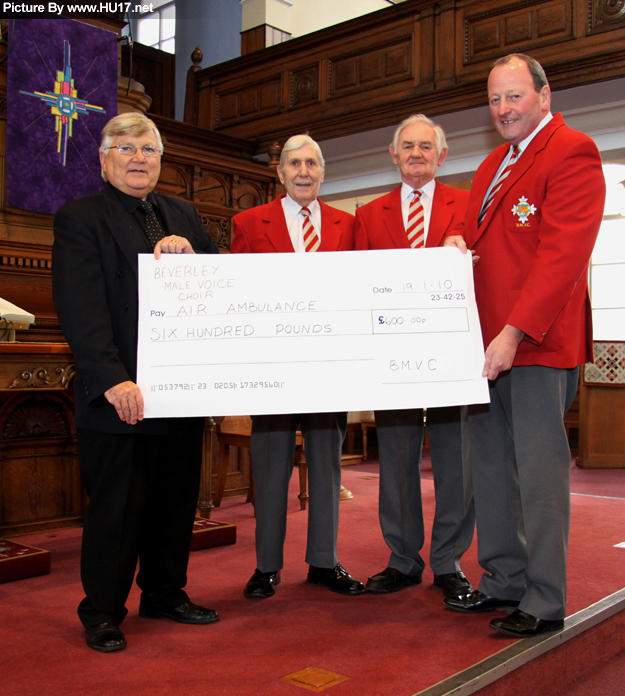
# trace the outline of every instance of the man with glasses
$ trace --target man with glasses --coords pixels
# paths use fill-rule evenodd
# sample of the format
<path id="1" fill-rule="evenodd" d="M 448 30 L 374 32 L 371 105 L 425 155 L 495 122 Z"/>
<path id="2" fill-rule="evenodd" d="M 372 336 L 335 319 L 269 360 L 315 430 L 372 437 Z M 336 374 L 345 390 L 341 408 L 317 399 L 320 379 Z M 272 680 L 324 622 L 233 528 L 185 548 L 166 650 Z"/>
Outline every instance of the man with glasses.
<path id="1" fill-rule="evenodd" d="M 218 620 L 218 613 L 192 603 L 184 590 L 191 535 L 198 497 L 204 420 L 200 418 L 144 419 L 143 397 L 135 381 L 138 329 L 138 254 L 153 253 L 157 259 L 163 253 L 219 253 L 191 204 L 152 192 L 160 176 L 162 141 L 154 123 L 141 114 L 127 113 L 115 117 L 104 127 L 100 158 L 105 187 L 100 194 L 71 201 L 57 212 L 54 222 L 55 239 L 52 252 L 54 299 L 61 324 L 76 361 L 75 406 L 81 475 L 90 502 L 85 516 L 81 560 L 81 577 L 86 595 L 77 611 L 85 628 L 88 647 L 103 653 L 125 649 L 126 641 L 119 625 L 127 614 L 125 605 L 139 560 L 140 568 L 136 581 L 142 591 L 139 612 L 144 618 L 167 618 L 185 624 L 208 624 Z"/>

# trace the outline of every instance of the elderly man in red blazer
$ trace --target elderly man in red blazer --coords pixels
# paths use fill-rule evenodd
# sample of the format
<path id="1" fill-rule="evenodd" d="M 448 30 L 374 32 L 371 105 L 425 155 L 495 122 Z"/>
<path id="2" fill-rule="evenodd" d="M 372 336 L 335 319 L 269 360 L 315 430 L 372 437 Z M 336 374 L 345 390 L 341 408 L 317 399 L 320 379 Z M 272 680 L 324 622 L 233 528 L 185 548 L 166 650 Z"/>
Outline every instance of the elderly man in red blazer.
<path id="1" fill-rule="evenodd" d="M 356 249 L 420 248 L 441 246 L 446 236 L 462 234 L 466 207 L 469 195 L 467 191 L 447 187 L 435 179 L 438 166 L 442 164 L 448 152 L 444 132 L 424 115 L 414 115 L 402 122 L 396 130 L 390 153 L 401 174 L 402 183 L 398 188 L 358 209 L 356 215 Z M 420 484 L 420 469 L 424 432 L 424 409 L 399 409 L 375 412 L 380 458 L 379 516 L 384 538 L 391 551 L 388 568 L 368 579 L 366 590 L 375 593 L 391 593 L 421 582 L 425 564 L 420 554 L 425 539 Z M 473 537 L 474 519 L 466 436 L 466 408 L 457 407 L 427 409 L 427 425 L 435 484 L 436 508 L 433 525 L 430 558 L 435 584 L 443 589 L 445 596 L 456 597 L 470 594 L 472 587 L 460 568 L 460 558 L 470 545 Z"/>
<path id="2" fill-rule="evenodd" d="M 481 256 L 475 271 L 475 287 L 486 353 L 483 375 L 489 378 L 491 404 L 470 409 L 471 453 L 478 537 L 478 557 L 484 572 L 478 590 L 463 600 L 446 599 L 446 604 L 459 611 L 474 613 L 499 608 L 516 608 L 509 616 L 492 620 L 490 626 L 511 637 L 527 637 L 562 628 L 566 604 L 566 559 L 570 512 L 569 478 L 571 459 L 563 418 L 575 396 L 580 364 L 592 360 L 591 311 L 587 287 L 588 265 L 604 212 L 605 186 L 599 153 L 591 138 L 566 126 L 561 115 L 550 113 L 550 89 L 542 67 L 528 55 L 514 54 L 496 61 L 488 79 L 489 106 L 495 127 L 506 143 L 495 150 L 478 169 L 473 183 L 465 227 L 466 244 Z"/>
<path id="3" fill-rule="evenodd" d="M 300 427 L 304 436 L 309 482 L 309 506 L 306 560 L 309 565 L 308 581 L 342 594 L 353 595 L 364 592 L 364 586 L 345 571 L 337 559 L 337 541 L 341 476 L 341 448 L 346 432 L 346 413 L 305 413 L 307 414 L 253 415 L 251 453 L 255 487 L 256 539 L 257 568 L 245 588 L 245 597 L 264 598 L 274 595 L 283 565 L 283 548 L 286 532 L 288 486 L 294 463 L 296 432 Z M 278 174 L 287 193 L 270 203 L 238 214 L 233 218 L 234 234 L 231 251 L 235 253 L 297 253 L 349 251 L 354 248 L 353 216 L 326 205 L 316 197 L 324 176 L 324 161 L 319 145 L 306 134 L 289 138 L 282 151 Z M 259 272 L 263 264 L 259 259 Z"/>

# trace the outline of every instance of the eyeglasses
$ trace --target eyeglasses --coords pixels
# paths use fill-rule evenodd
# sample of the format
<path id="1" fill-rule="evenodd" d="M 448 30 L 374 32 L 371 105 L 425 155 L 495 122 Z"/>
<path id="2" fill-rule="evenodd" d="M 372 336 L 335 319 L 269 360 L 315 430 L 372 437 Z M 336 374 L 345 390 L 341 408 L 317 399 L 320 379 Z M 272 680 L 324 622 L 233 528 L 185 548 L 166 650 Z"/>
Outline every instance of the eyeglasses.
<path id="1" fill-rule="evenodd" d="M 125 156 L 134 156 L 139 148 L 137 146 L 130 144 L 120 144 L 103 148 L 106 150 L 117 149 L 119 153 Z M 152 157 L 163 154 L 161 148 L 156 148 L 150 145 L 145 145 L 140 148 L 145 157 Z"/>

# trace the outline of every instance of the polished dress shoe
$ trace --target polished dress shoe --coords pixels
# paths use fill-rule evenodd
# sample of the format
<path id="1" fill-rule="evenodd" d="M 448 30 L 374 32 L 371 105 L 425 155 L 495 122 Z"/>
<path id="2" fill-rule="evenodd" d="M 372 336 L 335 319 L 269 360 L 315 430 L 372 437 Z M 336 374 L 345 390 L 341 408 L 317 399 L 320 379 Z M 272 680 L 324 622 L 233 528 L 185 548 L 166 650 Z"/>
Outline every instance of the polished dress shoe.
<path id="1" fill-rule="evenodd" d="M 310 565 L 307 578 L 308 582 L 319 585 L 323 585 L 332 591 L 342 594 L 351 595 L 362 594 L 365 590 L 364 584 L 352 577 L 339 563 L 333 568 L 320 568 Z"/>
<path id="2" fill-rule="evenodd" d="M 127 645 L 124 634 L 116 624 L 106 622 L 95 626 L 85 627 L 86 642 L 89 647 L 97 651 L 105 653 L 119 651 L 125 649 Z"/>
<path id="3" fill-rule="evenodd" d="M 275 587 L 281 582 L 280 571 L 264 573 L 257 568 L 253 575 L 246 585 L 244 591 L 244 596 L 252 598 L 266 598 L 275 595 Z"/>
<path id="4" fill-rule="evenodd" d="M 415 575 L 413 576 L 407 575 L 396 569 L 388 566 L 385 570 L 369 578 L 366 584 L 366 591 L 373 593 L 384 594 L 396 592 L 410 586 L 419 585 L 422 581 L 422 575 Z"/>
<path id="5" fill-rule="evenodd" d="M 434 585 L 442 589 L 445 597 L 456 598 L 465 597 L 472 593 L 472 586 L 462 571 L 438 575 L 434 575 Z"/>
<path id="6" fill-rule="evenodd" d="M 490 622 L 490 626 L 505 635 L 516 638 L 525 638 L 537 636 L 548 632 L 560 630 L 564 628 L 564 620 L 546 620 L 540 619 L 517 609 L 513 613 L 506 617 L 494 619 Z"/>
<path id="7" fill-rule="evenodd" d="M 481 613 L 501 608 L 518 607 L 520 601 L 500 599 L 486 595 L 476 589 L 470 594 L 463 597 L 458 597 L 454 598 L 448 597 L 444 599 L 444 603 L 451 608 L 457 611 L 467 613 Z"/>
<path id="8" fill-rule="evenodd" d="M 186 624 L 197 625 L 213 623 L 219 620 L 219 616 L 217 612 L 195 604 L 189 601 L 187 601 L 180 605 L 175 607 L 165 607 L 161 608 L 152 606 L 145 604 L 140 605 L 139 613 L 141 617 L 153 619 L 168 618 L 179 623 Z"/>

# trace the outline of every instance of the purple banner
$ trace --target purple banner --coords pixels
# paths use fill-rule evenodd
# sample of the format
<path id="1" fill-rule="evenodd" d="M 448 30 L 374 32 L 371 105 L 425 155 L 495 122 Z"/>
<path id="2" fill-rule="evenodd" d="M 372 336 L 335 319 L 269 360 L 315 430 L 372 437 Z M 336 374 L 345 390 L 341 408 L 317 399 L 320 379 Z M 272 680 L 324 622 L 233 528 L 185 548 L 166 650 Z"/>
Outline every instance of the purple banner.
<path id="1" fill-rule="evenodd" d="M 69 19 L 24 19 L 10 22 L 7 99 L 7 206 L 52 214 L 69 200 L 96 193 L 102 188 L 98 150 L 103 126 L 117 113 L 117 84 L 118 66 L 116 34 Z"/>

